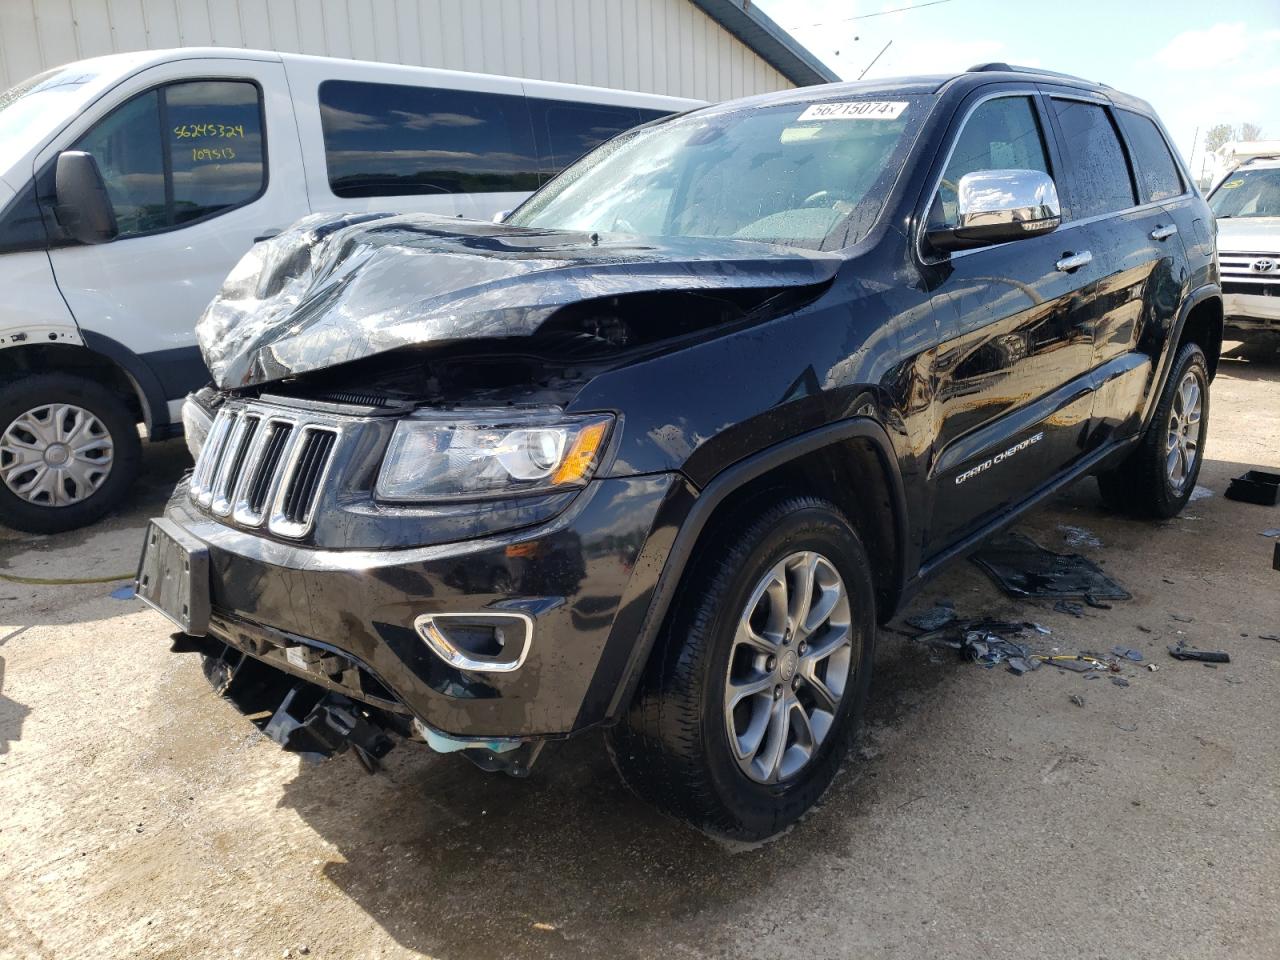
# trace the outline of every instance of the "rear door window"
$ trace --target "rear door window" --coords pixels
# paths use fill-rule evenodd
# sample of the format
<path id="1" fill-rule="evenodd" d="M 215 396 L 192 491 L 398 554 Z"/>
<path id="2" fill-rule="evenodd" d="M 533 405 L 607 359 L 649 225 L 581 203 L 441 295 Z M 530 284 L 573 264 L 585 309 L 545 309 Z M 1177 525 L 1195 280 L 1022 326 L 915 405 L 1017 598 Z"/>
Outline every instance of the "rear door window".
<path id="1" fill-rule="evenodd" d="M 1059 126 L 1063 145 L 1073 174 L 1070 204 L 1073 219 L 1084 219 L 1116 212 L 1132 207 L 1136 204 L 1133 183 L 1125 153 L 1109 111 L 1103 105 L 1076 100 L 1054 98 L 1052 102 Z"/>
<path id="2" fill-rule="evenodd" d="M 265 150 L 259 87 L 247 81 L 209 80 L 174 83 L 138 95 L 108 114 L 70 148 L 92 153 L 102 174 L 122 238 L 179 227 L 249 203 L 261 195 L 266 183 Z"/>
<path id="3" fill-rule="evenodd" d="M 553 176 L 593 149 L 620 133 L 637 125 L 641 120 L 639 111 L 633 107 L 591 104 L 539 99 L 530 99 L 529 104 L 544 170 L 548 176 Z"/>
<path id="4" fill-rule="evenodd" d="M 320 84 L 319 98 L 329 184 L 335 196 L 351 198 L 443 194 L 529 191 L 538 187 L 539 173 L 527 103 L 522 96 L 389 84 L 331 80 Z"/>
<path id="5" fill-rule="evenodd" d="M 1153 121 L 1148 118 L 1126 110 L 1118 110 L 1116 114 L 1130 146 L 1132 152 L 1141 203 L 1156 202 L 1178 196 L 1184 192 L 1184 185 L 1177 165 L 1163 136 Z"/>

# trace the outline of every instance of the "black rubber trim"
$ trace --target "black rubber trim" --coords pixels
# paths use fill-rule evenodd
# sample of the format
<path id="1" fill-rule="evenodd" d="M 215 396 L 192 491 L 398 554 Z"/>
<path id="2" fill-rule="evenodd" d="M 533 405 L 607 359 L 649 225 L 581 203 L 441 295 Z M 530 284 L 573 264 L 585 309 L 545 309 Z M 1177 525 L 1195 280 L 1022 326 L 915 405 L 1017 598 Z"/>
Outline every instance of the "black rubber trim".
<path id="1" fill-rule="evenodd" d="M 626 709 L 636 691 L 654 644 L 702 531 L 715 509 L 731 494 L 749 482 L 800 457 L 851 439 L 866 439 L 874 445 L 889 482 L 894 512 L 895 535 L 900 546 L 896 586 L 898 592 L 904 589 L 908 579 L 907 573 L 909 546 L 905 489 L 889 436 L 879 423 L 868 418 L 856 418 L 831 424 L 797 436 L 762 451 L 724 470 L 702 489 L 680 529 L 665 562 L 647 612 L 635 639 L 631 654 L 606 715 L 614 720 Z"/>
<path id="2" fill-rule="evenodd" d="M 82 328 L 81 335 L 85 346 L 109 359 L 127 373 L 139 395 L 150 437 L 154 439 L 171 423 L 168 411 L 168 403 L 162 384 L 154 372 L 141 357 L 119 342 L 103 334 Z"/>
<path id="3" fill-rule="evenodd" d="M 1158 364 L 1154 383 L 1148 393 L 1142 417 L 1142 433 L 1150 422 L 1170 372 L 1187 318 L 1194 307 L 1210 298 L 1223 298 L 1220 284 L 1210 283 L 1201 286 L 1192 291 L 1183 299 L 1174 323 L 1165 341 L 1163 352 Z"/>

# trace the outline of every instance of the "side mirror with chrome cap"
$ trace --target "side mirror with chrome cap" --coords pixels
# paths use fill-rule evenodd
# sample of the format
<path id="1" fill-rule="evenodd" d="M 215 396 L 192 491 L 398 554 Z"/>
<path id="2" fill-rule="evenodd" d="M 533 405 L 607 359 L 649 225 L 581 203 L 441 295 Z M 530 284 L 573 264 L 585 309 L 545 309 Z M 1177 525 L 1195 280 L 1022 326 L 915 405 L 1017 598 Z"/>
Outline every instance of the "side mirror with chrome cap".
<path id="1" fill-rule="evenodd" d="M 1061 224 L 1061 207 L 1054 180 L 1044 172 L 1022 169 L 999 169 L 979 171 L 963 175 L 957 186 L 956 223 L 929 229 L 926 236 L 933 248 L 946 252 L 1006 242 L 1051 232 Z"/>

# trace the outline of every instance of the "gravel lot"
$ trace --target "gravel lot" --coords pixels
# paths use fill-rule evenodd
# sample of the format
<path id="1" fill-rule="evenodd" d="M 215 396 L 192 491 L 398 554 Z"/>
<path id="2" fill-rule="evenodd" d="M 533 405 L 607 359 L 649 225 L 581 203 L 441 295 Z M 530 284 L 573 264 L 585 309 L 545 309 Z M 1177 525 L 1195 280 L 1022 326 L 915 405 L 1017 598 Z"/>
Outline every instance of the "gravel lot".
<path id="1" fill-rule="evenodd" d="M 784 837 L 755 848 L 726 847 L 656 815 L 622 791 L 596 735 L 546 749 L 528 782 L 483 774 L 464 761 L 408 747 L 392 752 L 383 775 L 367 777 L 350 755 L 313 767 L 281 751 L 208 690 L 194 657 L 167 653 L 168 624 L 136 602 L 111 597 L 118 584 L 33 588 L 0 581 L 0 957 L 418 957 L 772 957 L 1117 958 L 1280 957 L 1280 722 L 1280 641 L 1280 588 L 1264 529 L 1280 527 L 1280 511 L 1225 501 L 1227 480 L 1250 466 L 1280 469 L 1280 364 L 1235 353 L 1216 380 L 1204 485 L 1215 493 L 1162 525 L 1118 519 L 1103 513 L 1092 482 L 1080 483 L 1019 527 L 1049 548 L 1064 549 L 1063 525 L 1086 527 L 1103 545 L 1081 548 L 1135 594 L 1133 600 L 1075 618 L 1042 605 L 1006 601 L 971 563 L 955 565 L 914 606 L 950 597 L 962 613 L 1032 619 L 1053 629 L 1041 647 L 1108 649 L 1118 643 L 1139 648 L 1161 669 L 1127 668 L 1128 688 L 1048 668 L 1020 677 L 935 654 L 890 628 L 881 634 L 871 714 L 863 743 L 820 808 Z M 102 576 L 133 569 L 145 518 L 158 511 L 187 457 L 181 442 L 151 447 L 136 509 L 83 532 L 48 538 L 0 532 L 0 571 L 34 577 Z M 1229 650 L 1233 662 L 1216 668 L 1171 660 L 1164 647 L 1181 635 L 1194 645 Z"/>

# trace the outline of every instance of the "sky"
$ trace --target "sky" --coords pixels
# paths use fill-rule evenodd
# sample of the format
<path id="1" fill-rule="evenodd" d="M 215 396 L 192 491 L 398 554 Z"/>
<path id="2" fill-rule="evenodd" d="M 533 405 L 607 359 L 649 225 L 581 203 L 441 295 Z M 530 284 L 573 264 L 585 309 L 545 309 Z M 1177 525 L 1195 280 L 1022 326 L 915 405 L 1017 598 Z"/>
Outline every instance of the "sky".
<path id="1" fill-rule="evenodd" d="M 1264 138 L 1280 139 L 1280 0 L 1236 0 L 1219 4 L 1180 0 L 822 0 L 752 0 L 756 5 L 844 79 L 856 79 L 888 42 L 890 46 L 865 74 L 868 79 L 903 75 L 958 72 L 979 62 L 998 61 L 1059 71 L 1099 81 L 1151 102 L 1195 174 L 1200 174 L 1204 131 L 1213 124 L 1252 122 L 1262 127 Z"/>

